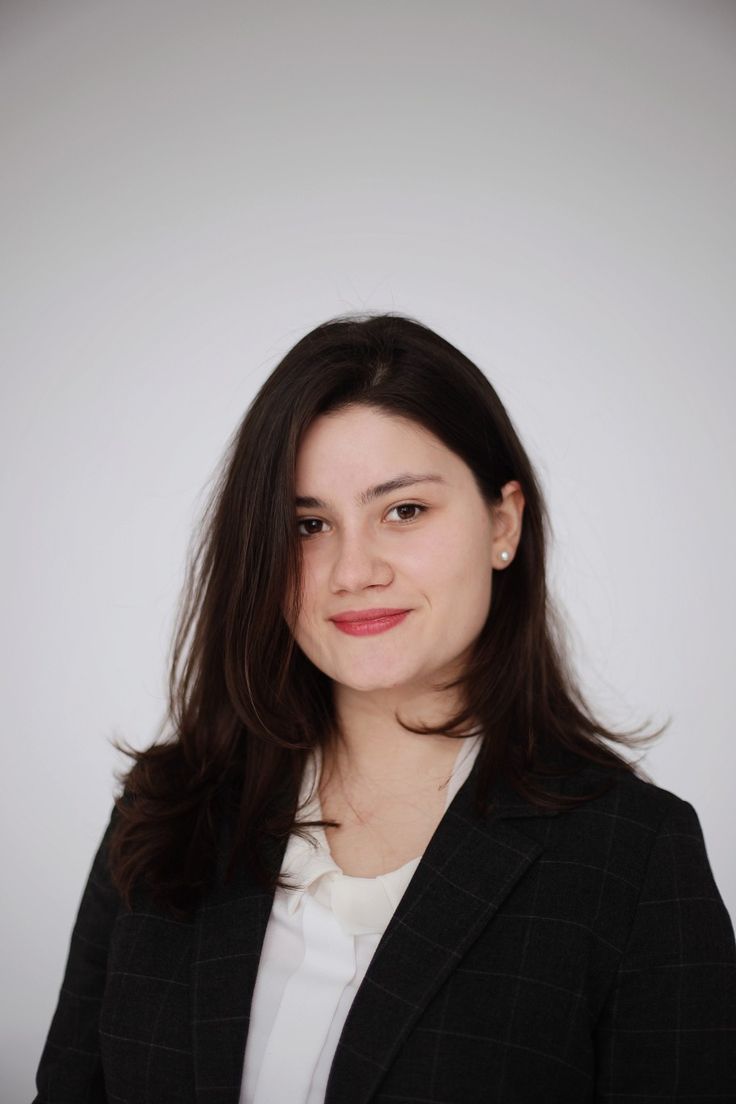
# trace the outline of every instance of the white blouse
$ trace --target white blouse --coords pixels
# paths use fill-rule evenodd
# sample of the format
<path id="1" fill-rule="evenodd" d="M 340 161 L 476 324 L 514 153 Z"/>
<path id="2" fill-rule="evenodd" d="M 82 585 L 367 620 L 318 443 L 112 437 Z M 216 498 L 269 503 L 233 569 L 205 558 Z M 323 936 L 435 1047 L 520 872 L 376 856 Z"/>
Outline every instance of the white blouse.
<path id="1" fill-rule="evenodd" d="M 387 924 L 419 864 L 421 855 L 388 873 L 370 879 L 345 875 L 332 858 L 323 828 L 308 829 L 316 844 L 293 834 L 288 841 L 281 869 L 298 888 L 277 887 L 265 935 L 253 996 L 239 1104 L 322 1104 L 333 1058 L 349 1009 Z M 480 749 L 481 734 L 476 730 L 459 741 L 460 746 L 447 786 L 445 812 L 470 772 Z M 322 819 L 316 781 L 322 764 L 319 748 L 305 767 L 299 801 L 304 820 Z"/>

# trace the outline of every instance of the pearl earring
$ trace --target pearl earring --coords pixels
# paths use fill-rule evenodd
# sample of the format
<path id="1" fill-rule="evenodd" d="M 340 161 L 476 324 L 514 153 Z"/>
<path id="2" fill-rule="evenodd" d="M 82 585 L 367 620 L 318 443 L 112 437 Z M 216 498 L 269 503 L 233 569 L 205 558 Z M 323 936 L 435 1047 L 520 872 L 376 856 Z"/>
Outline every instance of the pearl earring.
<path id="1" fill-rule="evenodd" d="M 509 562 L 510 557 L 510 553 L 504 549 L 499 554 L 501 560 L 505 563 Z"/>

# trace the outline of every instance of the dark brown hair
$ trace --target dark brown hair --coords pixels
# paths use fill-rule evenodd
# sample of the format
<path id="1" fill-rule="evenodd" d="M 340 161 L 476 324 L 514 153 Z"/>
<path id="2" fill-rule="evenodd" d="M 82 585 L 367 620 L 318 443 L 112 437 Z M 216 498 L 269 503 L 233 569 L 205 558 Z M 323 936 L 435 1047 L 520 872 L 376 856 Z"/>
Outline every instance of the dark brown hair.
<path id="1" fill-rule="evenodd" d="M 255 396 L 229 444 L 212 495 L 195 534 L 170 655 L 168 712 L 152 745 L 141 751 L 115 745 L 134 760 L 124 776 L 108 853 L 113 880 L 127 904 L 137 884 L 145 884 L 159 902 L 180 916 L 194 905 L 213 875 L 220 820 L 228 812 L 233 826 L 227 869 L 244 860 L 263 885 L 283 884 L 269 849 L 295 828 L 303 763 L 311 748 L 336 740 L 331 681 L 296 645 L 289 629 L 298 612 L 301 547 L 295 519 L 295 463 L 302 434 L 317 416 L 357 403 L 412 420 L 431 432 L 468 464 L 487 503 L 498 503 L 504 483 L 518 479 L 525 499 L 521 539 L 511 565 L 494 575 L 492 608 L 458 685 L 464 708 L 441 727 L 405 728 L 414 732 L 460 735 L 479 719 L 485 735 L 478 759 L 476 801 L 483 810 L 492 780 L 501 774 L 526 799 L 550 808 L 561 802 L 543 783 L 565 758 L 636 772 L 638 768 L 606 742 L 634 747 L 659 736 L 611 732 L 596 720 L 575 682 L 566 653 L 564 629 L 547 591 L 545 553 L 549 521 L 533 467 L 494 388 L 480 369 L 452 344 L 414 319 L 391 313 L 339 316 L 311 330 L 284 356 Z"/>

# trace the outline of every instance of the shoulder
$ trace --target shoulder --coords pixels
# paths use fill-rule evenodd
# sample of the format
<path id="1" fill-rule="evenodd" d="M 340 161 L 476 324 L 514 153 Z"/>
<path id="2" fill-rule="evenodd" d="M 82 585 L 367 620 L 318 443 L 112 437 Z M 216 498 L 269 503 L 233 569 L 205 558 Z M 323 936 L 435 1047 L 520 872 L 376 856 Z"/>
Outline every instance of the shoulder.
<path id="1" fill-rule="evenodd" d="M 664 821 L 671 818 L 691 821 L 696 814 L 693 805 L 685 798 L 647 779 L 638 773 L 625 767 L 608 768 L 592 764 L 584 767 L 568 781 L 563 790 L 575 794 L 581 793 L 586 789 L 593 791 L 599 788 L 603 791 L 571 812 L 584 812 L 595 818 L 620 820 L 623 826 L 630 824 L 633 831 L 639 830 L 642 834 L 655 833 Z"/>
<path id="2" fill-rule="evenodd" d="M 669 907 L 677 899 L 708 901 L 722 909 L 722 901 L 713 877 L 700 820 L 693 804 L 681 796 L 625 768 L 604 768 L 592 765 L 583 768 L 567 781 L 563 791 L 577 795 L 600 790 L 599 794 L 550 818 L 540 817 L 534 824 L 534 836 L 545 847 L 541 860 L 557 873 L 567 865 L 576 872 L 569 877 L 584 880 L 584 873 L 604 887 L 617 887 L 610 905 L 614 909 L 630 895 L 630 905 L 658 902 L 659 909 Z M 527 832 L 532 822 L 525 820 L 523 830 Z"/>
<path id="3" fill-rule="evenodd" d="M 664 837 L 677 841 L 689 839 L 702 844 L 702 830 L 697 812 L 690 801 L 625 767 L 608 768 L 591 763 L 565 779 L 560 792 L 580 802 L 558 814 L 556 828 L 559 835 L 612 849 L 616 843 L 644 857 L 648 855 L 657 839 Z M 682 843 L 674 842 L 673 846 L 681 848 Z"/>
<path id="4" fill-rule="evenodd" d="M 637 771 L 624 768 L 608 769 L 594 766 L 586 770 L 592 784 L 600 782 L 604 792 L 581 806 L 580 813 L 586 813 L 589 819 L 597 819 L 604 825 L 608 820 L 615 821 L 620 829 L 633 837 L 652 838 L 662 833 L 678 831 L 698 835 L 702 833 L 696 808 L 683 794 L 674 792 L 641 775 Z"/>
<path id="5" fill-rule="evenodd" d="M 576 755 L 570 755 L 557 767 L 562 773 L 548 774 L 538 773 L 528 779 L 530 787 L 549 796 L 550 802 L 524 795 L 504 780 L 496 782 L 491 807 L 496 808 L 502 818 L 523 818 L 524 826 L 537 835 L 534 822 L 539 821 L 541 831 L 548 835 L 550 817 L 556 821 L 555 832 L 583 832 L 606 838 L 616 831 L 644 840 L 653 837 L 664 823 L 677 821 L 691 826 L 697 822 L 697 814 L 692 804 L 685 798 L 647 779 L 639 767 L 622 765 L 606 766 Z"/>
<path id="6" fill-rule="evenodd" d="M 558 791 L 579 798 L 597 790 L 599 794 L 560 812 L 527 816 L 512 822 L 515 830 L 538 845 L 537 860 L 530 869 L 528 914 L 545 915 L 559 930 L 561 924 L 572 925 L 590 934 L 602 950 L 617 962 L 627 947 L 635 966 L 645 962 L 695 961 L 700 956 L 733 964 L 735 951 L 732 925 L 711 869 L 701 825 L 695 807 L 684 798 L 625 768 L 606 768 L 590 764 L 567 776 Z"/>
<path id="7" fill-rule="evenodd" d="M 513 805 L 507 815 L 516 818 L 511 822 L 523 835 L 533 838 L 543 849 L 543 862 L 552 864 L 558 873 L 567 865 L 572 876 L 583 878 L 584 872 L 624 880 L 632 887 L 639 886 L 652 868 L 658 866 L 661 873 L 667 866 L 673 879 L 679 870 L 697 877 L 711 877 L 699 817 L 693 805 L 683 797 L 645 778 L 625 766 L 607 767 L 583 761 L 548 789 L 568 806 L 549 811 L 524 802 Z"/>

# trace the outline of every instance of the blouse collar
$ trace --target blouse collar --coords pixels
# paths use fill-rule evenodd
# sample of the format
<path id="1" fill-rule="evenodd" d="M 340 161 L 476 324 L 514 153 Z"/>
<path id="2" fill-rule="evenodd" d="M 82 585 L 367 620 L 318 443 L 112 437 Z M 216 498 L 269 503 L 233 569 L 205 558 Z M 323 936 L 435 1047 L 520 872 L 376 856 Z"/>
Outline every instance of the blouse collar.
<path id="1" fill-rule="evenodd" d="M 304 894 L 308 893 L 333 913 L 347 935 L 382 933 L 422 858 L 418 856 L 396 869 L 376 877 L 366 878 L 346 875 L 332 858 L 323 827 L 310 827 L 310 840 L 292 832 L 287 844 L 280 872 L 293 884 L 290 888 L 277 890 L 289 914 L 293 916 L 303 902 Z M 318 747 L 306 758 L 299 798 L 300 822 L 322 818 L 317 782 L 322 766 L 322 750 Z M 472 769 L 482 741 L 481 728 L 476 728 L 463 738 L 447 784 L 445 811 Z"/>

